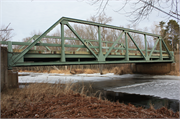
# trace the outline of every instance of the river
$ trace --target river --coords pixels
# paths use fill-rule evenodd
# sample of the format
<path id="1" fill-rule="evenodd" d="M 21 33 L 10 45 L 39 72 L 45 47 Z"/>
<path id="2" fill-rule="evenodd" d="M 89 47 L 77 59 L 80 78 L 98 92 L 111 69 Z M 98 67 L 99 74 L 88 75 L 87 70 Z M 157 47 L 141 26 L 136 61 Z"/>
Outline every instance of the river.
<path id="1" fill-rule="evenodd" d="M 19 87 L 21 88 L 23 87 L 25 83 L 40 83 L 44 82 L 45 83 L 66 83 L 70 82 L 77 83 L 83 82 L 83 84 L 87 85 L 91 84 L 93 88 L 93 91 L 101 91 L 102 96 L 111 101 L 117 101 L 122 102 L 127 104 L 130 103 L 135 105 L 136 106 L 141 106 L 148 109 L 151 104 L 156 109 L 160 108 L 164 106 L 174 111 L 174 112 L 179 111 L 180 103 L 180 76 L 160 75 L 151 75 L 133 74 L 115 75 L 112 73 L 107 74 L 103 75 L 98 74 L 85 74 L 69 75 L 59 74 L 37 73 L 32 73 L 22 72 L 20 73 L 19 74 Z"/>

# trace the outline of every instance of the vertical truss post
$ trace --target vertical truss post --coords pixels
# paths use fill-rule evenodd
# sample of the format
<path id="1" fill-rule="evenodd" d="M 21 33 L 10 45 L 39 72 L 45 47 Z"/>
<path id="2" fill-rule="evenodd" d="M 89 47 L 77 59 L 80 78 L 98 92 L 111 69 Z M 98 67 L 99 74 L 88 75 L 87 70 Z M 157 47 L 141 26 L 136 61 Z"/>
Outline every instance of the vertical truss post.
<path id="1" fill-rule="evenodd" d="M 65 62 L 65 53 L 64 40 L 65 40 L 64 37 L 64 23 L 63 22 L 59 24 L 61 24 L 61 62 Z"/>
<path id="2" fill-rule="evenodd" d="M 159 39 L 160 52 L 160 60 L 163 60 L 162 53 L 162 38 Z"/>
<path id="3" fill-rule="evenodd" d="M 102 27 L 98 26 L 98 38 L 99 44 L 99 48 L 98 61 L 105 61 L 105 57 L 103 55 L 102 50 L 102 46 L 101 33 L 101 28 Z"/>
<path id="4" fill-rule="evenodd" d="M 147 47 L 147 41 L 146 34 L 144 34 L 145 46 L 145 53 L 146 61 L 148 56 Z"/>
<path id="5" fill-rule="evenodd" d="M 12 46 L 12 42 L 10 41 L 8 41 L 8 56 L 7 54 L 8 58 L 8 69 L 12 69 L 11 63 L 12 65 L 12 59 L 11 61 L 12 57 L 12 53 L 13 51 Z"/>
<path id="6" fill-rule="evenodd" d="M 102 27 L 98 26 L 98 35 L 99 47 L 99 54 L 102 53 L 102 47 L 101 34 L 101 28 Z"/>
<path id="7" fill-rule="evenodd" d="M 127 31 L 125 31 L 125 44 L 126 46 L 125 51 L 126 49 L 125 60 L 128 61 L 129 61 L 129 57 L 128 48 L 128 42 L 127 35 Z"/>

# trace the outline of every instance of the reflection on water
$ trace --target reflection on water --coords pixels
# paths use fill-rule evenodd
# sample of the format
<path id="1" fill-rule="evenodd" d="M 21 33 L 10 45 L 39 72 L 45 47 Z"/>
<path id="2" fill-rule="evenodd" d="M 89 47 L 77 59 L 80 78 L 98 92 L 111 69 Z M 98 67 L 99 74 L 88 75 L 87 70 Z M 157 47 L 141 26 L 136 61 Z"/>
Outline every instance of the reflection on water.
<path id="1" fill-rule="evenodd" d="M 130 103 L 136 106 L 141 106 L 145 108 L 149 108 L 151 104 L 156 109 L 158 109 L 164 106 L 171 110 L 175 112 L 180 110 L 179 109 L 179 98 L 180 80 L 176 79 L 165 79 L 159 78 L 161 79 L 151 78 L 138 78 L 134 77 L 136 78 L 132 78 L 118 79 L 118 78 L 111 80 L 102 81 L 96 82 L 90 82 L 83 83 L 88 86 L 89 84 L 90 83 L 91 84 L 93 88 L 93 92 L 97 92 L 99 89 L 102 93 L 102 97 L 103 97 L 111 101 L 116 101 L 118 100 L 119 102 L 127 104 Z"/>
<path id="2" fill-rule="evenodd" d="M 132 94 L 124 93 L 109 91 L 104 91 L 103 96 L 109 100 L 112 101 L 117 101 L 122 102 L 126 104 L 130 103 L 136 106 L 141 106 L 145 108 L 149 108 L 151 104 L 156 109 L 158 109 L 164 106 L 168 108 L 169 109 L 170 109 L 175 112 L 178 111 L 179 111 L 179 102 L 178 100 L 164 99 L 156 97 L 144 95 Z"/>

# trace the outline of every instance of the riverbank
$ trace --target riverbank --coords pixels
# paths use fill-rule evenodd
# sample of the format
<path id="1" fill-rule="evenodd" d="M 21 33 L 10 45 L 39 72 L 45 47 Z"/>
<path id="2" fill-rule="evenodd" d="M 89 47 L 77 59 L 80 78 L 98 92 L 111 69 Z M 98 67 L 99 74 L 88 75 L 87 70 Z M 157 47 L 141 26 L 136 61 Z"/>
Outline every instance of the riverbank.
<path id="1" fill-rule="evenodd" d="M 64 117 L 71 118 L 179 118 L 179 112 L 175 113 L 169 110 L 164 107 L 157 110 L 155 110 L 152 105 L 149 109 L 143 109 L 142 107 L 138 107 L 138 108 L 131 104 L 127 105 L 117 102 L 111 102 L 107 100 L 102 100 L 100 95 L 97 97 L 92 97 L 97 94 L 88 94 L 91 96 L 86 96 L 86 94 L 91 92 L 90 89 L 73 84 L 65 84 L 67 85 L 61 84 L 41 84 L 35 83 L 37 84 L 32 84 L 22 89 L 14 89 L 3 91 L 1 94 L 1 117 L 4 118 L 66 118 Z M 73 88 L 77 89 L 72 91 Z"/>
<path id="2" fill-rule="evenodd" d="M 53 69 L 55 70 L 46 71 L 48 70 L 38 70 L 40 71 L 32 70 L 20 70 L 17 72 L 27 72 L 42 73 L 50 73 L 65 74 L 73 74 L 71 75 L 76 74 L 83 74 L 81 73 L 88 74 L 99 73 L 99 69 L 75 69 L 71 70 L 67 69 L 68 70 Z M 109 69 L 103 69 L 102 74 L 113 73 L 118 75 L 127 74 L 132 74 L 132 71 L 126 67 L 114 67 L 114 68 L 107 70 Z"/>

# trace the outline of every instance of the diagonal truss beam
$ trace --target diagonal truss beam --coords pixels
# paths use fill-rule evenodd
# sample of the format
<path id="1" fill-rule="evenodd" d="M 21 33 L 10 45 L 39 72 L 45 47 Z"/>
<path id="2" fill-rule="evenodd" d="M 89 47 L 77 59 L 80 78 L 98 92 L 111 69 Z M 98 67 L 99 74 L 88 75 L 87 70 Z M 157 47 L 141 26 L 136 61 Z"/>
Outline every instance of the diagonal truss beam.
<path id="1" fill-rule="evenodd" d="M 114 43 L 110 48 L 106 54 L 105 57 L 106 58 L 112 50 L 119 40 L 122 38 L 124 31 L 123 31 Z"/>
<path id="2" fill-rule="evenodd" d="M 48 29 L 40 36 L 32 43 L 26 48 L 14 59 L 14 63 L 15 63 L 19 60 L 20 60 L 21 57 L 22 59 L 23 55 L 25 55 L 38 41 L 40 41 L 46 34 L 47 36 L 47 32 L 48 33 L 55 27 L 64 19 L 62 18 L 60 19 L 56 22 Z"/>
<path id="3" fill-rule="evenodd" d="M 94 45 L 90 42 L 87 42 L 91 45 L 89 46 L 93 46 Z M 97 52 L 98 52 L 96 48 L 93 49 Z"/>
<path id="4" fill-rule="evenodd" d="M 39 36 L 35 35 L 34 36 L 30 38 L 27 42 L 29 42 L 37 38 Z M 44 46 L 47 50 L 51 51 L 51 49 L 49 47 L 45 46 Z M 18 49 L 22 49 L 26 46 L 22 46 Z M 41 40 L 38 42 L 43 43 Z"/>
<path id="5" fill-rule="evenodd" d="M 87 45 L 76 32 L 71 26 L 69 23 L 66 24 L 68 27 L 75 35 L 84 45 L 94 56 L 97 60 L 98 58 L 98 57 Z"/>
<path id="6" fill-rule="evenodd" d="M 125 47 L 121 42 L 118 47 L 119 48 L 125 48 Z M 119 51 L 117 50 L 119 49 L 115 50 L 115 52 Z"/>
<path id="7" fill-rule="evenodd" d="M 148 57 L 148 60 L 150 58 L 156 47 L 159 41 L 159 40 L 158 38 L 155 44 Z"/>
<path id="8" fill-rule="evenodd" d="M 129 33 L 128 31 L 127 33 L 128 35 L 133 42 L 134 44 L 137 48 L 141 54 L 144 58 L 145 60 L 146 58 L 141 50 L 136 43 L 132 37 Z"/>
<path id="9" fill-rule="evenodd" d="M 157 41 L 155 46 L 154 47 L 151 51 L 150 55 L 148 56 L 143 56 L 145 55 L 142 52 L 142 51 L 137 45 L 129 33 L 129 32 L 141 34 L 152 36 L 160 38 L 160 36 L 158 35 L 145 32 L 135 30 L 131 29 L 124 28 L 110 25 L 102 24 L 94 22 L 87 21 L 76 19 L 64 17 L 63 17 L 56 22 L 48 29 L 41 35 L 37 37 L 33 43 L 29 43 L 31 44 L 23 50 L 19 55 L 15 56 L 14 57 L 13 63 L 15 64 L 30 50 L 33 46 L 40 45 L 44 44 L 43 45 L 45 44 L 40 41 L 41 39 L 46 37 L 47 33 L 48 33 L 55 27 L 60 23 L 63 23 L 61 22 L 66 21 L 66 24 L 63 25 L 67 25 L 69 28 L 75 35 L 77 37 L 76 40 L 80 40 L 83 44 L 83 47 L 87 48 L 94 57 L 99 61 L 100 57 L 95 54 L 92 49 L 92 46 L 88 46 L 84 41 L 70 25 L 68 22 L 78 23 L 91 25 L 96 26 L 101 26 L 101 27 L 114 29 L 121 30 L 125 32 L 125 43 L 126 56 L 125 60 L 128 61 L 129 59 L 128 50 L 130 50 L 130 48 L 128 48 L 127 33 L 131 40 L 133 41 L 137 48 L 136 50 L 138 49 L 142 55 L 146 60 L 151 57 L 152 54 L 155 50 L 156 44 L 157 46 L 158 41 Z M 167 52 L 169 55 L 169 57 L 173 58 L 173 54 L 171 54 L 171 53 L 167 47 L 163 39 L 162 38 L 162 43 L 165 47 Z M 106 57 L 107 57 L 112 50 L 113 48 L 111 46 L 108 52 L 110 52 L 108 53 L 106 53 Z M 146 55 L 147 55 L 147 51 L 150 51 L 146 49 Z M 73 38 L 69 38 L 73 40 L 75 39 Z M 118 49 L 119 48 L 114 48 L 114 49 Z M 65 39 L 64 35 L 63 38 L 64 39 Z M 64 44 L 63 48 L 65 46 Z M 114 41 L 113 44 L 114 46 Z M 60 44 L 55 44 L 58 45 Z M 62 43 L 61 46 L 62 48 Z M 49 37 L 48 35 L 47 37 Z M 58 36 L 57 38 L 59 38 Z M 103 42 L 102 40 L 101 42 Z M 96 48 L 95 46 L 94 48 Z M 39 42 L 41 43 L 38 43 Z"/>
<path id="10" fill-rule="evenodd" d="M 162 42 L 165 48 L 168 53 L 169 56 L 172 57 L 170 52 L 163 39 L 162 38 Z"/>
<path id="11" fill-rule="evenodd" d="M 36 35 L 34 35 L 34 36 L 30 38 L 27 42 L 28 42 L 32 41 L 35 37 L 36 39 Z M 22 46 L 18 49 L 22 49 L 26 46 Z"/>

